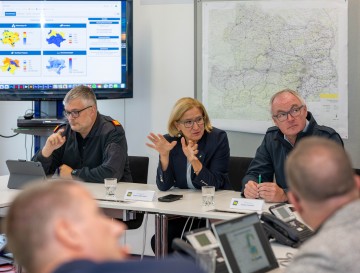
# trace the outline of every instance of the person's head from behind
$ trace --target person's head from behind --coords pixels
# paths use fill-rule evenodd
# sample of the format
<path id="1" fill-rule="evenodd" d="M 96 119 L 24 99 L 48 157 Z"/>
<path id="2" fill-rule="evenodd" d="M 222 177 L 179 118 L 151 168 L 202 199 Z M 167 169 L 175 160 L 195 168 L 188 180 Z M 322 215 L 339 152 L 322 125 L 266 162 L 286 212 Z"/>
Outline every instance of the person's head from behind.
<path id="1" fill-rule="evenodd" d="M 296 135 L 304 129 L 306 125 L 307 109 L 304 99 L 295 91 L 290 89 L 284 89 L 274 94 L 271 99 L 270 102 L 271 113 L 273 121 L 283 134 L 289 137 L 296 137 Z"/>
<path id="2" fill-rule="evenodd" d="M 15 199 L 11 205 L 5 220 L 5 231 L 7 235 L 9 250 L 13 253 L 16 260 L 28 273 L 51 272 L 62 263 L 77 259 L 89 259 L 94 261 L 115 260 L 123 259 L 126 255 L 126 248 L 120 246 L 119 239 L 124 231 L 124 225 L 117 221 L 113 221 L 104 215 L 94 200 L 85 188 L 76 182 L 70 181 L 56 181 L 49 183 L 38 183 L 22 191 Z"/>
<path id="3" fill-rule="evenodd" d="M 92 127 L 96 119 L 97 115 L 97 104 L 96 97 L 92 89 L 89 87 L 81 85 L 74 88 L 69 91 L 66 95 L 64 99 L 64 114 L 67 118 L 72 129 L 73 130 L 82 134 L 87 134 Z"/>
<path id="4" fill-rule="evenodd" d="M 319 137 L 312 136 L 301 140 L 288 157 L 285 164 L 285 171 L 288 185 L 290 190 L 288 193 L 289 201 L 294 204 L 295 208 L 309 225 L 316 229 L 331 214 L 342 206 L 358 198 L 360 181 L 359 177 L 355 174 L 349 157 L 341 145 L 331 140 Z"/>
<path id="5" fill-rule="evenodd" d="M 185 97 L 178 100 L 175 104 L 170 115 L 168 123 L 168 131 L 171 136 L 183 135 L 186 140 L 191 140 L 195 142 L 201 139 L 205 130 L 209 133 L 212 129 L 211 123 L 207 112 L 203 104 L 199 101 L 193 98 Z"/>

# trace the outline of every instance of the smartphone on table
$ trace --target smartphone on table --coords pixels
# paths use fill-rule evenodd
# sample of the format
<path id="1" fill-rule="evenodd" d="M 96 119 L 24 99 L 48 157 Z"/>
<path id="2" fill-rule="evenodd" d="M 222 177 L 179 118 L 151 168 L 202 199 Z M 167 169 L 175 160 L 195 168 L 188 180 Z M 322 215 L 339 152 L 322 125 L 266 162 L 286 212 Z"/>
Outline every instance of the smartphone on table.
<path id="1" fill-rule="evenodd" d="M 183 195 L 179 194 L 169 194 L 158 198 L 158 201 L 163 202 L 172 202 L 180 199 L 183 198 Z"/>

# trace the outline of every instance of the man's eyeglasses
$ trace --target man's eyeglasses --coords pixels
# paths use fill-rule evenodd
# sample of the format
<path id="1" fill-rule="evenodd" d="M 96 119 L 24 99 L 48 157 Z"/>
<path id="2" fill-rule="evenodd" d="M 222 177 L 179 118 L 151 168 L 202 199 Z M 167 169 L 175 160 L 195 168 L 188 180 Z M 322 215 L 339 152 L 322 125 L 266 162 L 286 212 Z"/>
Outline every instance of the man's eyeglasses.
<path id="1" fill-rule="evenodd" d="M 178 121 L 178 123 L 183 124 L 185 128 L 192 128 L 195 122 L 196 122 L 198 126 L 203 125 L 204 123 L 204 117 L 201 116 L 194 119 L 195 120 L 190 120 Z"/>
<path id="2" fill-rule="evenodd" d="M 290 111 L 284 112 L 280 112 L 277 114 L 272 116 L 275 118 L 279 121 L 282 122 L 288 119 L 288 117 L 289 113 L 292 117 L 296 117 L 300 115 L 301 111 L 301 109 L 305 106 L 303 105 L 302 105 L 298 107 L 294 107 L 289 110 Z"/>
<path id="3" fill-rule="evenodd" d="M 86 107 L 80 110 L 67 111 L 65 110 L 63 111 L 63 115 L 68 118 L 70 115 L 73 118 L 78 118 L 81 112 L 93 106 L 93 105 Z"/>

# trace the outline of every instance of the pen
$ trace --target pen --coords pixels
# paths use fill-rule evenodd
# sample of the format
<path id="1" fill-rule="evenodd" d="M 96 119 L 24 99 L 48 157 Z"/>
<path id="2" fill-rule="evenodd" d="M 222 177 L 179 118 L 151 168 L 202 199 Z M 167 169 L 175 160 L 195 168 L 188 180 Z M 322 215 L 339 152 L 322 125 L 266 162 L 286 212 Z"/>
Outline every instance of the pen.
<path id="1" fill-rule="evenodd" d="M 259 174 L 258 179 L 258 183 L 259 185 L 262 181 L 260 180 L 262 180 L 261 175 L 262 174 Z"/>
<path id="2" fill-rule="evenodd" d="M 99 201 L 103 201 L 116 202 L 125 203 L 129 203 L 129 201 L 121 200 L 114 199 L 114 200 L 102 198 L 96 198 L 95 200 Z"/>

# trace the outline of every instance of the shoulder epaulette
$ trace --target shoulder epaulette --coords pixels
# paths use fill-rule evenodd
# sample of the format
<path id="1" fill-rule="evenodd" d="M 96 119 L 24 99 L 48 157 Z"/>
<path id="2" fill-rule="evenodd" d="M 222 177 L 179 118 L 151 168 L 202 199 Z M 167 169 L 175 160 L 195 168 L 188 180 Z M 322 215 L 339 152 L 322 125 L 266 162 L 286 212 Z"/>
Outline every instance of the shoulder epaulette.
<path id="1" fill-rule="evenodd" d="M 59 125 L 54 128 L 53 132 L 55 133 L 62 127 L 66 125 L 66 123 L 63 123 Z"/>
<path id="2" fill-rule="evenodd" d="M 117 126 L 121 126 L 121 123 L 120 122 L 116 120 L 114 120 L 110 121 L 114 124 L 113 125 Z"/>
<path id="3" fill-rule="evenodd" d="M 114 119 L 109 116 L 103 116 L 106 121 L 110 122 L 115 126 L 122 126 L 120 122 L 119 121 Z"/>

